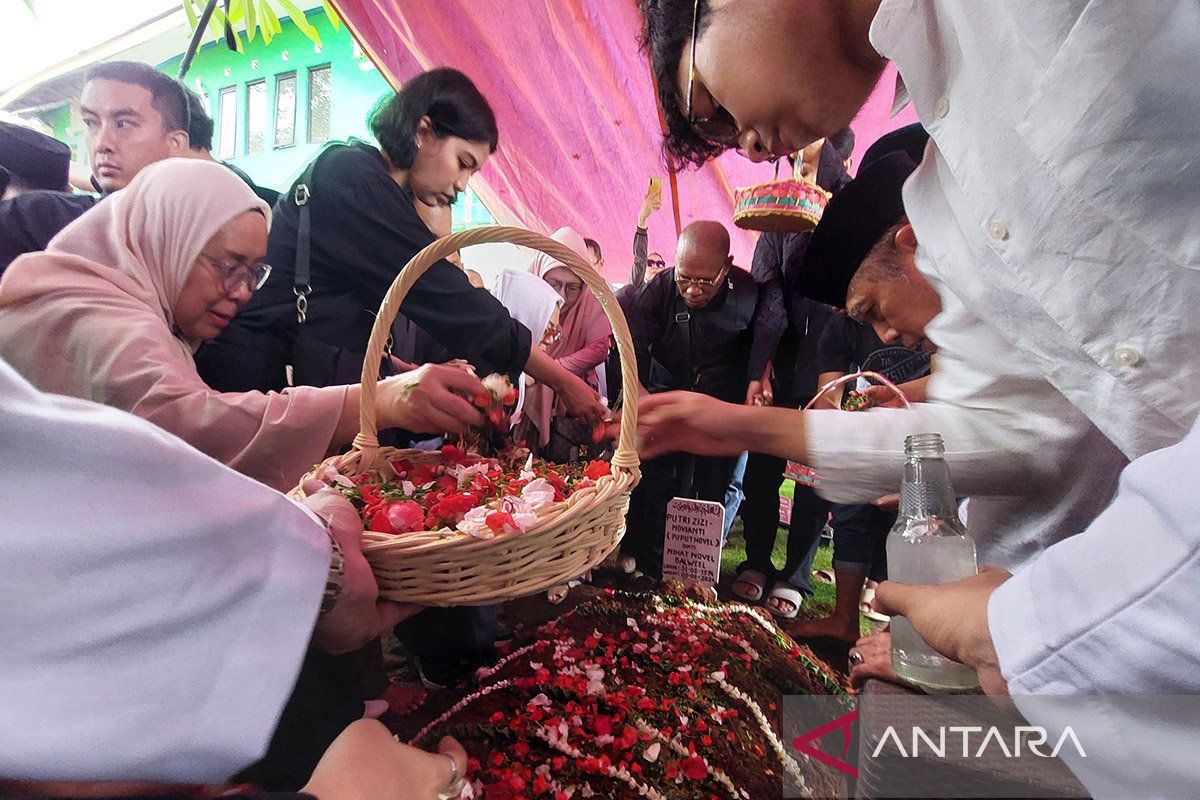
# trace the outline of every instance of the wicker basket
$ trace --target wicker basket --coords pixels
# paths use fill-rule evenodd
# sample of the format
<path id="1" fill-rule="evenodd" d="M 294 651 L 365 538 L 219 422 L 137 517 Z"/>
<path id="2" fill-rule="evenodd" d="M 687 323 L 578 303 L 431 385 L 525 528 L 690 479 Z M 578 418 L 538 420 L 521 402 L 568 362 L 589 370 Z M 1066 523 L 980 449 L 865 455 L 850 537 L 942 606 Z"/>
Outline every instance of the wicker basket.
<path id="1" fill-rule="evenodd" d="M 782 180 L 778 180 L 778 162 L 776 162 L 776 179 L 769 182 L 738 188 L 735 192 L 734 224 L 741 228 L 765 232 L 801 232 L 813 230 L 819 222 L 831 194 L 818 186 L 809 179 L 800 177 L 801 161 L 797 158 L 792 177 Z"/>
<path id="2" fill-rule="evenodd" d="M 364 553 L 377 578 L 382 599 L 436 606 L 484 605 L 528 595 L 564 584 L 602 561 L 623 538 L 630 493 L 640 478 L 639 462 L 633 445 L 637 419 L 636 404 L 624 409 L 611 475 L 600 478 L 594 485 L 575 491 L 564 501 L 539 509 L 537 521 L 524 532 L 484 540 L 456 531 L 415 532 L 395 535 L 364 531 Z M 420 251 L 400 272 L 380 307 L 363 364 L 360 429 L 349 452 L 326 460 L 300 481 L 319 476 L 330 466 L 348 477 L 387 469 L 390 462 L 405 458 L 417 464 L 440 460 L 441 453 L 383 447 L 378 444 L 375 400 L 378 369 L 392 324 L 409 289 L 434 263 L 461 248 L 483 243 L 509 243 L 538 250 L 563 263 L 579 276 L 599 300 L 614 330 L 625 386 L 637 385 L 638 377 L 632 342 L 627 323 L 607 283 L 576 252 L 542 235 L 514 227 L 484 227 L 446 236 Z M 296 488 L 291 496 L 304 497 L 303 488 Z"/>

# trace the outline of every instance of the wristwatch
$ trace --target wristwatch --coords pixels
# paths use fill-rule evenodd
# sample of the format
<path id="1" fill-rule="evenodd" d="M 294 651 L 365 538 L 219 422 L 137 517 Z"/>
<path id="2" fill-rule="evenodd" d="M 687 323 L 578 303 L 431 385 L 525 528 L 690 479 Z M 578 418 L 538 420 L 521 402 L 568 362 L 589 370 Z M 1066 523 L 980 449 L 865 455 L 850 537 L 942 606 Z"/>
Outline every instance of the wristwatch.
<path id="1" fill-rule="evenodd" d="M 319 617 L 326 615 L 333 609 L 342 591 L 345 569 L 342 549 L 332 533 L 331 525 L 325 520 L 326 529 L 331 545 L 331 560 L 325 589 L 319 613 Z"/>

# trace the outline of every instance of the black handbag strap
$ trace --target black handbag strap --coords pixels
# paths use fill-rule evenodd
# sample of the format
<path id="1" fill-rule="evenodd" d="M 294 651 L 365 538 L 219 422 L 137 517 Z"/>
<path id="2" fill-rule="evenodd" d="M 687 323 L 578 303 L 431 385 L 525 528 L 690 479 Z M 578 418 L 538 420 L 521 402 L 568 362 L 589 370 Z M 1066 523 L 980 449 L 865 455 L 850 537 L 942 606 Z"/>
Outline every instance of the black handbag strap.
<path id="1" fill-rule="evenodd" d="M 292 200 L 298 208 L 298 220 L 293 291 L 296 299 L 297 320 L 299 324 L 305 324 L 308 307 L 308 296 L 312 293 L 311 280 L 311 218 L 310 205 L 312 197 L 312 189 L 313 175 L 318 162 L 327 153 L 335 147 L 342 146 L 350 146 L 351 142 L 331 142 L 310 162 L 302 174 L 292 193 Z"/>

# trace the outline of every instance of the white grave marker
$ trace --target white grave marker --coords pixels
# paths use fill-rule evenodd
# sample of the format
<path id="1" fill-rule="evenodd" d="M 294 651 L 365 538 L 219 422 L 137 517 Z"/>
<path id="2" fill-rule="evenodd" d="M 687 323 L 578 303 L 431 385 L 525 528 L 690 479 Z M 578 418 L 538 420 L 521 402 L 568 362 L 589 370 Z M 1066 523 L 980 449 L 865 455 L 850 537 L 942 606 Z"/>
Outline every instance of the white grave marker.
<path id="1" fill-rule="evenodd" d="M 718 502 L 697 500 L 676 497 L 667 504 L 663 554 L 663 577 L 667 580 L 673 579 L 715 587 L 719 579 L 724 513 L 723 505 Z"/>

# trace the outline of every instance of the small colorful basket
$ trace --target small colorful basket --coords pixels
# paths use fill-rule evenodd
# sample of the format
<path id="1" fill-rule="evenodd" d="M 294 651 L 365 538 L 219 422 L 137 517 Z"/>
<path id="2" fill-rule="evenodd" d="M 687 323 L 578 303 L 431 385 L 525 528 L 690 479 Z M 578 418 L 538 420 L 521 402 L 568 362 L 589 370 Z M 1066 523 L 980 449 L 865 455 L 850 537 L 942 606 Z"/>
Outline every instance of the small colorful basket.
<path id="1" fill-rule="evenodd" d="M 735 190 L 735 208 L 733 220 L 738 227 L 765 232 L 803 232 L 812 230 L 818 224 L 831 194 L 807 179 L 801 178 L 799 172 L 801 162 L 798 158 L 791 178 L 779 180 L 777 174 L 775 180 Z"/>
<path id="2" fill-rule="evenodd" d="M 434 606 L 487 605 L 537 593 L 566 583 L 601 562 L 623 538 L 630 494 L 640 477 L 639 462 L 634 446 L 637 418 L 636 405 L 628 405 L 621 416 L 620 433 L 611 462 L 611 474 L 598 479 L 595 484 L 571 493 L 565 500 L 538 509 L 538 518 L 526 531 L 484 540 L 450 529 L 399 534 L 364 532 L 364 553 L 375 574 L 382 599 Z M 631 334 L 619 306 L 605 280 L 574 251 L 547 237 L 514 227 L 483 227 L 440 238 L 413 257 L 397 277 L 384 300 L 375 321 L 363 366 L 360 429 L 349 452 L 328 459 L 303 478 L 290 496 L 303 499 L 305 481 L 327 475 L 330 468 L 350 478 L 370 473 L 387 475 L 391 462 L 407 460 L 420 465 L 443 458 L 441 453 L 379 446 L 375 404 L 378 370 L 392 324 L 404 298 L 417 280 L 437 261 L 462 248 L 485 243 L 508 243 L 539 250 L 575 271 L 599 300 L 614 329 L 624 385 L 636 385 L 638 380 Z"/>

